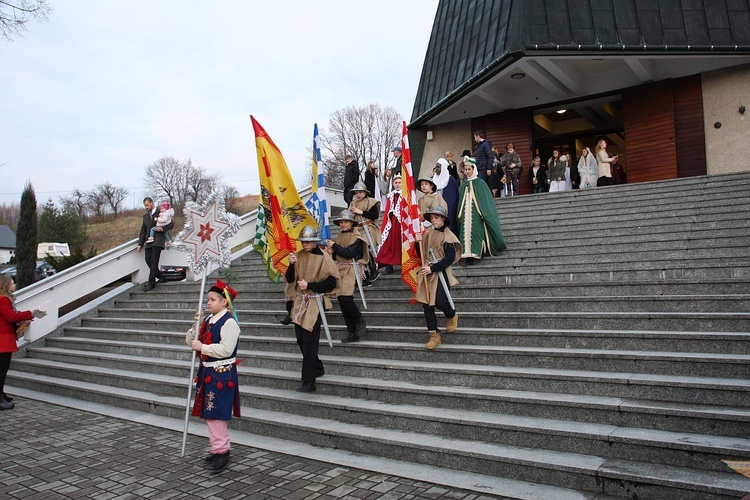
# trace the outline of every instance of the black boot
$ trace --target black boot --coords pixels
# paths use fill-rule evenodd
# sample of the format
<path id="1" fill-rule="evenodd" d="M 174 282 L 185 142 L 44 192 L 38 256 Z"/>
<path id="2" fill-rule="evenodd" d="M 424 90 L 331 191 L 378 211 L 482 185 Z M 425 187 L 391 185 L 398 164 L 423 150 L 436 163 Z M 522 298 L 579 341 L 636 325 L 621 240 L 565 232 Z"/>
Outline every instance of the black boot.
<path id="1" fill-rule="evenodd" d="M 209 463 L 208 461 L 207 469 L 214 474 L 218 473 L 225 469 L 229 462 L 230 457 L 230 453 L 229 451 L 223 454 L 212 454 L 213 458 Z"/>
<path id="2" fill-rule="evenodd" d="M 280 319 L 280 324 L 285 325 L 285 326 L 290 324 L 292 323 L 292 319 L 289 314 L 288 316 L 287 314 L 281 321 Z"/>

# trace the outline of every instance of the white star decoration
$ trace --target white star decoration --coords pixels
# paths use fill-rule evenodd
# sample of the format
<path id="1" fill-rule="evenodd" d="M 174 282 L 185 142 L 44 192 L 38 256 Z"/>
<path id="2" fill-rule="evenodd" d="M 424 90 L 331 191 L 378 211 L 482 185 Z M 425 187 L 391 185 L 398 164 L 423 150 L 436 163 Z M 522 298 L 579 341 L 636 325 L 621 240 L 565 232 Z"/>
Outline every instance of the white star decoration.
<path id="1" fill-rule="evenodd" d="M 218 194 L 214 193 L 209 198 L 206 204 L 202 206 L 191 202 L 185 204 L 185 227 L 175 240 L 175 246 L 180 250 L 188 252 L 188 261 L 194 273 L 201 274 L 209 259 L 222 266 L 228 266 L 230 262 L 230 250 L 228 246 L 228 239 L 239 230 L 239 220 L 236 215 L 226 213 L 223 200 Z"/>

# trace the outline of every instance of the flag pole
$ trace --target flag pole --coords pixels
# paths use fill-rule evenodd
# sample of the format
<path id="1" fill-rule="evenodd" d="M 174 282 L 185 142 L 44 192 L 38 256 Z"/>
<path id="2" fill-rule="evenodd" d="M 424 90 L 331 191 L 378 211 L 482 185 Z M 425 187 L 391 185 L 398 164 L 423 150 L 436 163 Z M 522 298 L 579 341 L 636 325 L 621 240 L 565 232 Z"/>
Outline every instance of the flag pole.
<path id="1" fill-rule="evenodd" d="M 190 411 L 191 396 L 193 384 L 195 367 L 195 360 L 196 354 L 191 349 L 191 362 L 187 396 L 184 423 L 181 451 L 181 459 L 185 454 L 186 444 L 189 421 Z M 197 340 L 199 334 L 202 318 L 202 307 L 207 273 L 207 269 L 204 267 L 202 275 L 200 291 L 197 318 L 195 323 L 193 326 L 193 340 Z"/>

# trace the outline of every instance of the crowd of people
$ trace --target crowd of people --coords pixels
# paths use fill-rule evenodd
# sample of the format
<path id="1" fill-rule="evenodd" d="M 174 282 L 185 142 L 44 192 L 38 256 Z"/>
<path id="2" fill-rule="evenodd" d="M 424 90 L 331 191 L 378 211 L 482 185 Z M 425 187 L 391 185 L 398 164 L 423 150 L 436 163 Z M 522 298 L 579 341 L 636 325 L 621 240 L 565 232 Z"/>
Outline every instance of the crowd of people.
<path id="1" fill-rule="evenodd" d="M 607 141 L 603 138 L 597 141 L 593 151 L 588 147 L 583 147 L 576 163 L 573 159 L 570 152 L 555 148 L 547 160 L 535 155 L 526 170 L 530 193 L 558 192 L 576 189 L 588 189 L 615 184 L 623 184 L 627 182 L 625 168 L 620 164 L 618 154 L 610 155 L 607 151 Z M 505 145 L 505 149 L 493 148 L 484 131 L 478 129 L 473 136 L 475 144 L 474 153 L 468 150 L 463 151 L 462 157 L 474 157 L 477 177 L 485 181 L 494 197 L 517 196 L 520 192 L 520 186 L 524 168 L 523 160 L 512 142 Z M 466 180 L 465 164 L 463 160 L 457 165 L 452 160 L 452 154 L 447 152 L 441 160 L 450 165 L 450 175 L 454 177 L 458 184 Z"/>

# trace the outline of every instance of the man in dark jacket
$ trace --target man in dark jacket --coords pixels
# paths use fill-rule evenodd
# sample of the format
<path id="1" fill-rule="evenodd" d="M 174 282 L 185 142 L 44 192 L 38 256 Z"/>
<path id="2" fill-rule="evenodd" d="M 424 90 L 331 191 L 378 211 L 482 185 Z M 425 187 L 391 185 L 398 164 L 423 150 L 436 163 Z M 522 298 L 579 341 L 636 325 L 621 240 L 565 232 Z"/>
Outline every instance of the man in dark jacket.
<path id="1" fill-rule="evenodd" d="M 404 175 L 402 172 L 402 148 L 398 146 L 393 148 L 392 153 L 396 161 L 393 167 L 391 169 L 394 178 L 396 175 Z"/>
<path id="2" fill-rule="evenodd" d="M 149 291 L 155 288 L 157 280 L 163 280 L 163 276 L 159 267 L 159 263 L 161 251 L 165 248 L 165 232 L 171 230 L 175 224 L 171 222 L 165 226 L 156 226 L 156 218 L 159 214 L 159 209 L 154 203 L 152 198 L 147 197 L 142 201 L 147 211 L 144 216 L 139 236 L 137 251 L 139 252 L 143 249 L 145 244 L 145 261 L 150 270 L 148 282 L 144 284 L 144 290 Z M 154 241 L 149 243 L 145 243 L 146 239 L 149 235 L 152 227 L 155 227 L 154 237 Z"/>
<path id="3" fill-rule="evenodd" d="M 487 182 L 492 173 L 492 169 L 494 165 L 494 153 L 493 153 L 490 141 L 486 139 L 485 131 L 479 130 L 474 133 L 474 140 L 477 144 L 475 154 L 477 176 Z"/>
<path id="4" fill-rule="evenodd" d="M 344 191 L 343 193 L 347 208 L 353 199 L 353 192 L 352 190 L 355 184 L 360 181 L 360 169 L 357 162 L 352 155 L 346 155 L 345 159 L 346 167 L 344 179 Z"/>

